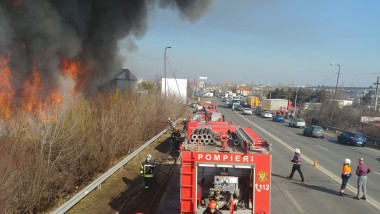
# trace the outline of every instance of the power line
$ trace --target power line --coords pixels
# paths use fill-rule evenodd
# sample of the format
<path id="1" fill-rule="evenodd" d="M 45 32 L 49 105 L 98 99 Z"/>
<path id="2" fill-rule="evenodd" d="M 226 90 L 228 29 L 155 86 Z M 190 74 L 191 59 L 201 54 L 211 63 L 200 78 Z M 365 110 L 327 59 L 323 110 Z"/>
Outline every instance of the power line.
<path id="1" fill-rule="evenodd" d="M 168 57 L 166 57 L 170 70 L 172 73 L 175 79 L 178 91 L 179 95 L 181 95 L 180 92 L 179 86 L 175 75 L 173 71 L 172 72 L 171 64 L 169 62 Z"/>
<path id="2" fill-rule="evenodd" d="M 151 60 L 162 60 L 162 58 L 153 57 L 140 53 L 135 50 L 136 49 L 132 47 L 126 43 L 122 42 L 123 41 L 118 41 L 117 43 L 116 41 L 116 45 L 120 48 L 120 47 L 128 50 L 130 53 L 146 59 Z"/>
<path id="3" fill-rule="evenodd" d="M 356 75 L 379 75 L 380 73 L 341 73 L 341 74 Z"/>

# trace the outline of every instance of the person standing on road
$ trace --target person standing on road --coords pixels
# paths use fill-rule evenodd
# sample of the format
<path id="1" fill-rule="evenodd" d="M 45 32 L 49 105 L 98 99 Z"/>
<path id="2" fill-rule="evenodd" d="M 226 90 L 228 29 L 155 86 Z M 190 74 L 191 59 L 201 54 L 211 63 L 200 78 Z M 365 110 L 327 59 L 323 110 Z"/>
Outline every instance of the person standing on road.
<path id="1" fill-rule="evenodd" d="M 145 185 L 144 188 L 146 189 L 150 189 L 152 183 L 154 178 L 154 171 L 156 167 L 155 163 L 152 161 L 151 160 L 152 156 L 149 154 L 147 155 L 146 156 L 146 161 L 144 161 L 141 165 L 140 169 L 140 173 L 144 178 Z"/>
<path id="2" fill-rule="evenodd" d="M 352 176 L 351 171 L 350 165 L 351 163 L 350 159 L 345 159 L 345 163 L 343 164 L 342 175 L 341 174 L 342 182 L 339 196 L 345 196 L 344 192 L 349 179 Z"/>
<path id="3" fill-rule="evenodd" d="M 300 175 L 302 180 L 300 181 L 303 182 L 304 182 L 304 178 L 303 174 L 301 170 L 301 167 L 300 150 L 297 148 L 294 150 L 295 154 L 292 160 L 290 161 L 293 162 L 293 165 L 291 173 L 289 177 L 288 178 L 288 179 L 292 179 L 295 171 L 297 170 L 298 171 Z"/>
<path id="4" fill-rule="evenodd" d="M 359 161 L 359 164 L 356 171 L 356 175 L 358 176 L 357 187 L 358 188 L 357 195 L 354 199 L 359 200 L 361 199 L 366 200 L 366 190 L 367 174 L 371 172 L 370 166 L 365 163 L 363 158 L 359 158 L 358 163 Z M 362 191 L 363 191 L 362 195 L 363 195 L 360 199 L 360 196 Z"/>

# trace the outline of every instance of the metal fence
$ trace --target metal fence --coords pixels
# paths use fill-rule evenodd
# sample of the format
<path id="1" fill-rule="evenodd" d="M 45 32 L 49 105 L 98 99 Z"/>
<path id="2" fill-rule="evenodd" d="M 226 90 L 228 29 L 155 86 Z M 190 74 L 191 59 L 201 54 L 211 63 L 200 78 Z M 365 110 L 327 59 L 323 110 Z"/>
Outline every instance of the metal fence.
<path id="1" fill-rule="evenodd" d="M 85 197 L 93 190 L 96 188 L 100 189 L 102 183 L 117 171 L 124 168 L 122 167 L 143 150 L 169 130 L 169 128 L 166 128 L 158 134 L 144 144 L 132 153 L 126 157 L 126 158 L 110 169 L 94 181 L 84 188 L 70 199 L 54 211 L 51 213 L 56 214 L 62 214 L 69 210 L 70 209 L 77 203 Z M 175 125 L 181 119 L 177 119 L 174 123 Z"/>
<path id="2" fill-rule="evenodd" d="M 320 125 L 320 124 L 318 125 L 326 129 L 327 130 L 343 133 L 343 132 L 347 130 L 345 130 L 333 127 L 325 125 Z M 364 135 L 367 139 L 368 142 L 367 143 L 369 142 L 374 144 L 375 145 L 380 145 L 380 139 L 369 136 Z"/>

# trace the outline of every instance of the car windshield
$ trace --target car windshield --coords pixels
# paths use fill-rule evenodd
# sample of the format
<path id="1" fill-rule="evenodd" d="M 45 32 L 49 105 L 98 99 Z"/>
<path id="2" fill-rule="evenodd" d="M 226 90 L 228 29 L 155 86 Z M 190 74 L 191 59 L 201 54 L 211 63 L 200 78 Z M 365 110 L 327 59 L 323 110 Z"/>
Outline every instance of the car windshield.
<path id="1" fill-rule="evenodd" d="M 323 128 L 319 127 L 314 127 L 314 130 L 317 131 L 323 131 Z"/>
<path id="2" fill-rule="evenodd" d="M 363 136 L 363 134 L 361 133 L 353 133 L 353 137 L 358 138 L 362 138 Z"/>
<path id="3" fill-rule="evenodd" d="M 245 108 L 245 110 L 251 110 L 249 108 Z"/>
<path id="4" fill-rule="evenodd" d="M 306 122 L 302 119 L 297 119 L 297 122 Z"/>

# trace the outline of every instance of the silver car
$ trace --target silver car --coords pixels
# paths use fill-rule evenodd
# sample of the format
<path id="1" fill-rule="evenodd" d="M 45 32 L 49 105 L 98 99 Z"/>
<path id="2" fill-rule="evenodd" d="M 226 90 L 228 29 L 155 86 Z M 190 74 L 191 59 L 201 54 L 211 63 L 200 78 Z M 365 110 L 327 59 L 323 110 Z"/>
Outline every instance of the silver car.
<path id="1" fill-rule="evenodd" d="M 252 115 L 252 112 L 250 108 L 244 108 L 243 110 L 243 114 L 250 115 Z"/>
<path id="2" fill-rule="evenodd" d="M 300 119 L 294 118 L 296 119 L 292 119 L 289 123 L 289 126 L 292 127 L 298 127 L 305 128 L 306 124 L 304 119 Z"/>
<path id="3" fill-rule="evenodd" d="M 262 117 L 265 118 L 272 118 L 272 114 L 268 111 L 263 111 L 261 114 Z"/>

